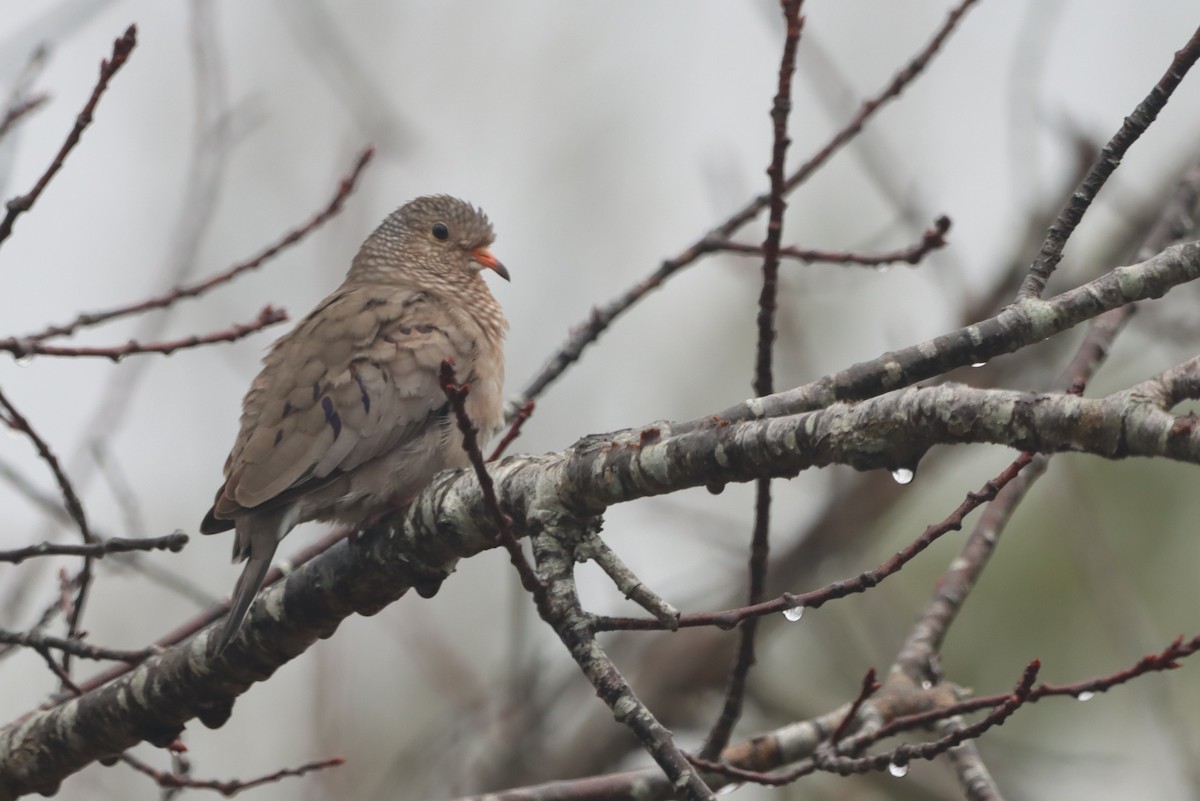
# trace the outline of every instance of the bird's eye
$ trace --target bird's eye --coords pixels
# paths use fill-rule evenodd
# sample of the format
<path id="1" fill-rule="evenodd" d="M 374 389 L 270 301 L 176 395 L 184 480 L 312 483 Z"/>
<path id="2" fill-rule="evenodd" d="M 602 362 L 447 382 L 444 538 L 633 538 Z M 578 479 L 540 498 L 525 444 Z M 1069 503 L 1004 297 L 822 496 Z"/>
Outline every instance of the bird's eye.
<path id="1" fill-rule="evenodd" d="M 444 241 L 448 239 L 449 233 L 447 226 L 441 223 L 435 223 L 432 228 L 431 231 L 434 238 L 440 241 Z"/>

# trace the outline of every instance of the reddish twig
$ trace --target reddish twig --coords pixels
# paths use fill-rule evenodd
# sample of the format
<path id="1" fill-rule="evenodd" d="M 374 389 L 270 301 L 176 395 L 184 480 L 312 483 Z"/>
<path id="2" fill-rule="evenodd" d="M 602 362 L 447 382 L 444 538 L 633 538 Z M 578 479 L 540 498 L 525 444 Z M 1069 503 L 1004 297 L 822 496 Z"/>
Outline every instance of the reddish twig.
<path id="1" fill-rule="evenodd" d="M 852 703 L 847 713 L 833 733 L 830 738 L 830 743 L 835 746 L 849 730 L 863 704 L 876 692 L 883 686 L 876 679 L 876 673 L 874 668 L 870 668 L 864 676 L 859 693 Z"/>
<path id="2" fill-rule="evenodd" d="M 0 141 L 4 138 L 15 124 L 24 117 L 44 105 L 49 99 L 47 95 L 38 95 L 16 102 L 7 108 L 2 119 L 0 119 Z"/>
<path id="3" fill-rule="evenodd" d="M 0 404 L 7 412 L 6 423 L 16 430 L 25 434 L 34 445 L 43 461 L 47 464 L 59 485 L 67 510 L 79 529 L 84 544 L 93 544 L 97 541 L 89 526 L 83 506 L 72 484 L 52 450 L 0 390 Z M 93 556 L 85 556 L 83 565 L 77 577 L 77 591 L 73 602 L 69 602 L 68 624 L 68 638 L 75 639 L 79 632 L 79 624 L 91 584 Z M 62 667 L 64 672 L 69 671 L 69 652 L 64 652 Z"/>
<path id="4" fill-rule="evenodd" d="M 286 559 L 278 561 L 265 576 L 263 583 L 264 589 L 273 585 L 293 570 L 320 555 L 355 532 L 351 530 L 343 529 L 332 532 Z M 209 608 L 157 639 L 151 647 L 157 650 L 176 645 L 212 623 L 224 617 L 229 612 L 229 602 L 227 600 Z M 81 684 L 83 691 L 90 692 L 128 672 L 134 666 L 123 664 L 114 666 L 88 679 Z M 61 694 L 51 699 L 55 702 L 65 700 Z"/>
<path id="5" fill-rule="evenodd" d="M 790 758 L 778 742 L 768 742 L 780 733 L 761 736 L 728 752 L 734 758 L 732 763 L 711 761 L 689 756 L 689 761 L 702 770 L 739 782 L 753 782 L 769 785 L 787 784 L 819 770 L 849 773 L 881 770 L 893 764 L 901 765 L 915 758 L 928 759 L 982 734 L 983 730 L 999 724 L 1021 706 L 1051 695 L 1077 698 L 1085 688 L 1094 688 L 1096 692 L 1153 670 L 1166 670 L 1178 667 L 1178 660 L 1200 651 L 1200 635 L 1186 642 L 1178 638 L 1161 652 L 1146 656 L 1131 668 L 1100 680 L 1092 680 L 1072 685 L 1033 685 L 1040 665 L 1036 660 L 1027 667 L 1013 691 L 945 706 L 923 713 L 897 717 L 890 723 L 853 738 L 854 749 L 861 749 L 882 739 L 906 731 L 926 728 L 942 719 L 987 708 L 994 712 L 971 727 L 960 729 L 944 738 L 915 746 L 905 745 L 855 764 L 830 754 L 805 760 L 787 773 L 772 773 L 751 769 L 751 765 L 780 767 Z M 650 784 L 656 777 L 644 770 L 585 778 L 573 781 L 568 791 L 561 782 L 511 790 L 495 796 L 508 800 L 543 798 L 632 798 L 652 787 L 665 793 L 670 789 Z M 784 730 L 793 730 L 797 724 L 789 724 Z"/>
<path id="6" fill-rule="evenodd" d="M 1035 701 L 1048 697 L 1059 696 L 1085 700 L 1146 674 L 1176 669 L 1180 667 L 1179 661 L 1200 651 L 1200 634 L 1186 641 L 1179 635 L 1162 651 L 1145 655 L 1131 666 L 1108 675 L 1075 683 L 1058 685 L 1040 684 L 1031 691 L 1030 700 Z M 997 696 L 971 700 L 995 704 Z"/>
<path id="7" fill-rule="evenodd" d="M 589 318 L 572 330 L 568 339 L 523 391 L 521 401 L 537 398 L 580 357 L 588 345 L 597 340 L 617 318 L 679 271 L 716 249 L 767 207 L 770 199 L 769 193 L 755 198 L 715 228 L 672 258 L 664 260 L 656 271 L 605 305 L 593 308 Z M 830 159 L 832 155 L 855 137 L 882 106 L 896 97 L 922 73 L 967 12 L 979 0 L 961 0 L 930 40 L 889 82 L 881 91 L 864 102 L 856 115 L 807 161 L 788 177 L 785 187 L 788 193 L 805 181 Z"/>
<path id="8" fill-rule="evenodd" d="M 890 82 L 876 95 L 863 102 L 856 115 L 834 134 L 828 142 L 788 178 L 786 187 L 789 191 L 805 181 L 835 153 L 856 137 L 874 114 L 888 102 L 899 97 L 903 90 L 922 73 L 967 12 L 979 0 L 962 0 L 959 4 L 950 11 L 942 25 L 929 41 L 907 65 L 894 75 Z"/>
<path id="9" fill-rule="evenodd" d="M 488 458 L 488 462 L 496 461 L 520 434 L 524 424 L 534 412 L 537 401 L 529 400 L 516 411 L 512 418 L 509 428 Z"/>
<path id="10" fill-rule="evenodd" d="M 773 393 L 773 348 L 776 337 L 775 322 L 780 252 L 785 207 L 785 161 L 789 144 L 788 127 L 796 52 L 804 20 L 800 12 L 804 0 L 788 0 L 782 5 L 786 34 L 779 69 L 777 91 L 772 104 L 773 139 L 772 158 L 767 171 L 770 183 L 768 225 L 763 247 L 762 285 L 758 302 L 756 355 L 753 390 L 760 397 Z M 723 707 L 700 753 L 701 758 L 714 759 L 727 746 L 741 714 L 749 673 L 756 660 L 755 647 L 758 617 L 751 617 L 742 621 L 735 661 L 730 673 Z M 748 606 L 761 603 L 766 591 L 766 576 L 769 554 L 771 486 L 769 477 L 757 480 L 754 522 L 748 565 Z"/>
<path id="11" fill-rule="evenodd" d="M 930 760 L 969 739 L 976 739 L 988 730 L 1001 724 L 1030 699 L 1034 682 L 1040 669 L 1039 660 L 1033 660 L 1025 669 L 1013 691 L 1004 695 L 991 713 L 970 726 L 960 728 L 941 738 L 925 743 L 904 743 L 889 751 L 863 757 L 846 757 L 827 752 L 818 752 L 795 768 L 786 772 L 768 773 L 740 768 L 722 762 L 692 760 L 697 766 L 741 781 L 752 782 L 767 786 L 783 786 L 820 770 L 845 775 L 880 771 L 895 767 L 902 768 L 914 759 Z M 880 738 L 872 736 L 871 742 Z"/>
<path id="12" fill-rule="evenodd" d="M 1032 703 L 1051 697 L 1066 697 L 1081 700 L 1088 700 L 1096 695 L 1149 673 L 1162 672 L 1180 667 L 1179 660 L 1200 652 L 1200 634 L 1187 641 L 1178 636 L 1162 651 L 1146 655 L 1129 667 L 1107 675 L 1069 684 L 1056 685 L 1038 684 L 1030 690 L 1027 700 Z M 905 731 L 923 728 L 944 719 L 1000 706 L 1008 698 L 1008 694 L 995 694 L 967 699 L 956 704 L 919 713 L 895 718 L 871 734 L 870 741 L 877 741 Z"/>
<path id="13" fill-rule="evenodd" d="M 933 226 L 925 231 L 921 242 L 899 250 L 875 254 L 858 253 L 847 251 L 827 251 L 801 248 L 792 246 L 779 248 L 779 256 L 808 263 L 827 262 L 875 267 L 895 263 L 918 264 L 928 253 L 946 246 L 945 236 L 951 228 L 951 220 L 943 215 L 936 219 Z M 726 241 L 713 246 L 713 251 L 728 252 L 749 255 L 764 255 L 763 245 Z"/>
<path id="14" fill-rule="evenodd" d="M 1009 519 L 1028 491 L 1046 470 L 1050 457 L 1045 454 L 1037 454 L 1028 459 L 1028 469 L 1005 486 L 983 513 L 963 545 L 958 556 L 937 583 L 933 596 L 915 622 L 894 664 L 916 682 L 924 675 L 932 657 L 937 653 L 959 611 L 989 563 Z M 1113 309 L 1095 318 L 1071 361 L 1055 383 L 1057 388 L 1082 390 L 1106 358 L 1115 338 L 1127 323 L 1135 307 L 1131 305 Z"/>
<path id="15" fill-rule="evenodd" d="M 90 645 L 78 639 L 66 639 L 33 632 L 13 632 L 0 629 L 0 643 L 31 648 L 40 651 L 57 651 L 87 659 L 115 661 L 127 663 L 131 665 L 140 663 L 158 651 L 153 647 L 134 651 L 113 649 Z M 75 686 L 74 691 L 83 692 Z"/>
<path id="16" fill-rule="evenodd" d="M 142 343 L 132 340 L 122 345 L 102 347 L 63 347 L 43 344 L 34 340 L 0 340 L 0 350 L 7 350 L 18 358 L 37 356 L 72 357 L 95 357 L 106 358 L 116 362 L 130 355 L 151 354 L 169 355 L 179 350 L 220 343 L 232 342 L 289 319 L 287 312 L 268 305 L 262 309 L 258 317 L 250 323 L 234 325 L 226 329 L 204 335 L 196 335 L 160 342 Z"/>
<path id="17" fill-rule="evenodd" d="M 154 780 L 159 787 L 166 789 L 202 789 L 215 791 L 227 797 L 270 783 L 275 783 L 285 778 L 299 777 L 311 772 L 344 765 L 346 759 L 338 757 L 310 762 L 295 768 L 286 768 L 258 778 L 246 780 L 206 780 L 196 779 L 184 774 L 160 771 L 128 753 L 121 754 L 121 761 Z"/>
<path id="18" fill-rule="evenodd" d="M 990 713 L 975 723 L 958 729 L 943 737 L 927 743 L 904 744 L 887 753 L 865 757 L 853 758 L 834 756 L 826 758 L 819 754 L 814 757 L 814 764 L 822 770 L 836 772 L 841 775 L 883 770 L 894 765 L 904 767 L 912 758 L 930 760 L 967 740 L 976 739 L 993 727 L 1001 725 L 1022 706 L 1031 701 L 1031 694 L 1040 669 L 1040 660 L 1034 659 L 1025 668 L 1021 678 L 1011 693 L 1006 694 Z"/>
<path id="19" fill-rule="evenodd" d="M 798 594 L 786 593 L 770 601 L 731 610 L 682 615 L 677 622 L 680 628 L 709 626 L 729 630 L 745 619 L 801 608 L 816 608 L 832 600 L 868 590 L 895 573 L 944 534 L 961 529 L 966 516 L 983 504 L 995 498 L 998 492 L 1013 480 L 1033 460 L 1033 454 L 1024 453 L 997 476 L 989 480 L 976 492 L 968 492 L 963 502 L 944 520 L 928 527 L 919 538 L 878 566 L 853 578 L 832 583 L 811 592 Z M 664 624 L 653 618 L 601 617 L 594 621 L 596 631 L 662 629 Z"/>
<path id="20" fill-rule="evenodd" d="M 574 589 L 573 570 L 578 553 L 553 537 L 535 538 L 533 547 L 545 580 L 531 566 L 512 531 L 512 520 L 501 508 L 477 440 L 477 429 L 465 408 L 470 386 L 457 384 L 453 359 L 444 359 L 441 364 L 439 383 L 450 404 L 462 436 L 462 443 L 480 486 L 484 507 L 497 524 L 496 541 L 507 551 L 524 587 L 533 598 L 539 615 L 553 630 L 601 698 L 638 739 L 642 746 L 674 784 L 681 799 L 711 799 L 711 793 L 672 742 L 670 733 L 635 696 L 631 688 L 596 642 Z M 552 600 L 551 587 L 560 590 Z"/>
<path id="21" fill-rule="evenodd" d="M 88 556 L 100 558 L 108 554 L 134 551 L 167 550 L 178 553 L 188 542 L 188 536 L 180 531 L 165 536 L 139 539 L 113 538 L 92 543 L 78 544 L 44 542 L 40 544 L 12 550 L 0 551 L 0 562 L 9 562 L 17 564 L 29 558 L 47 556 Z"/>
<path id="22" fill-rule="evenodd" d="M 497 525 L 496 541 L 508 552 L 510 560 L 518 572 L 522 585 L 533 597 L 543 618 L 550 621 L 545 589 L 525 555 L 518 541 L 511 531 L 512 521 L 499 505 L 494 486 L 478 443 L 478 429 L 468 415 L 465 406 L 470 386 L 457 384 L 453 359 L 442 360 L 439 376 L 439 383 L 451 406 L 459 429 L 462 435 L 462 446 L 470 461 L 480 485 L 485 507 Z"/>
<path id="23" fill-rule="evenodd" d="M 23 337 L 0 341 L 0 347 L 5 347 L 12 342 L 30 344 L 54 337 L 73 334 L 79 328 L 92 326 L 122 317 L 168 307 L 182 299 L 197 297 L 220 285 L 225 284 L 244 272 L 257 268 L 266 261 L 301 240 L 340 211 L 374 153 L 373 148 L 367 147 L 359 155 L 351 172 L 342 178 L 334 196 L 326 206 L 305 223 L 289 231 L 278 240 L 250 259 L 195 284 L 175 289 L 163 295 L 109 310 L 81 314 L 66 324 L 51 326 L 40 332 Z"/>
<path id="24" fill-rule="evenodd" d="M 75 124 L 52 162 L 30 191 L 11 200 L 6 205 L 7 213 L 0 223 L 0 244 L 10 236 L 16 219 L 33 206 L 51 180 L 62 167 L 67 156 L 77 144 L 83 132 L 90 124 L 97 104 L 112 78 L 125 63 L 136 44 L 136 25 L 131 25 L 121 37 L 115 40 L 111 58 L 101 62 L 99 78 L 87 102 L 76 118 Z"/>
<path id="25" fill-rule="evenodd" d="M 1196 29 L 1187 43 L 1177 52 L 1170 66 L 1149 93 L 1124 120 L 1121 127 L 1106 144 L 1078 187 L 1072 194 L 1048 233 L 1037 258 L 1033 263 L 1017 294 L 1018 299 L 1041 297 L 1048 281 L 1061 259 L 1065 245 L 1107 180 L 1120 164 L 1128 150 L 1152 124 L 1186 74 L 1200 56 L 1200 28 Z"/>
<path id="26" fill-rule="evenodd" d="M 0 404 L 8 414 L 4 420 L 10 427 L 26 436 L 34 446 L 40 456 L 50 469 L 58 485 L 66 507 L 71 517 L 75 522 L 85 543 L 95 543 L 96 539 L 90 529 L 83 506 L 70 480 L 66 475 L 58 459 L 49 446 L 32 427 L 27 420 L 12 404 L 4 393 L 0 390 Z"/>
<path id="27" fill-rule="evenodd" d="M 42 647 L 34 647 L 33 650 L 44 660 L 51 671 L 60 681 L 62 687 L 65 692 L 69 692 L 75 695 L 80 695 L 81 691 L 71 678 L 66 668 L 55 661 L 51 652 L 48 648 Z"/>

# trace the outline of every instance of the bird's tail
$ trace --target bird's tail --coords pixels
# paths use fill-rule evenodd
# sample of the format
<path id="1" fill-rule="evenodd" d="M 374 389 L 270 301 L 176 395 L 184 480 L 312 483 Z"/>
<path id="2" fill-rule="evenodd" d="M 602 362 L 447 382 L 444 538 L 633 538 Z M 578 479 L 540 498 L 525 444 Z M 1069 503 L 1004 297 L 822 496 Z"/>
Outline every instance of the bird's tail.
<path id="1" fill-rule="evenodd" d="M 271 564 L 271 554 L 264 557 L 253 557 L 248 560 L 235 586 L 231 607 L 212 652 L 212 656 L 218 656 L 222 653 L 239 630 Z"/>

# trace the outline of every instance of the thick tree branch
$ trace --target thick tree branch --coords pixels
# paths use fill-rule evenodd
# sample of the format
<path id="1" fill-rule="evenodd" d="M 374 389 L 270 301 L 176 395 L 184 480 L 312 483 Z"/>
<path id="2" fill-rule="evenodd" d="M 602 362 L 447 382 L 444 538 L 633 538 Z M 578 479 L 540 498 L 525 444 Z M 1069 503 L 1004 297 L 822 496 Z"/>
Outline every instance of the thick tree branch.
<path id="1" fill-rule="evenodd" d="M 852 366 L 795 389 L 765 398 L 749 399 L 726 410 L 717 416 L 725 422 L 768 418 L 822 408 L 838 401 L 860 400 L 927 380 L 954 370 L 1024 349 L 1108 311 L 1138 301 L 1161 297 L 1173 287 L 1200 278 L 1200 241 L 1173 246 L 1135 265 L 1119 267 L 1090 282 L 1046 300 L 1030 298 L 1009 305 L 994 317 Z"/>
<path id="2" fill-rule="evenodd" d="M 1200 427 L 1192 416 L 1175 417 L 1168 410 L 1182 399 L 1200 396 L 1200 359 L 1193 359 L 1135 387 L 1097 400 L 1070 395 L 975 389 L 953 384 L 895 392 L 854 404 L 837 403 L 821 410 L 738 423 L 700 421 L 673 427 L 666 423 L 587 438 L 562 453 L 510 457 L 489 467 L 501 508 L 511 518 L 514 534 L 527 535 L 545 530 L 548 521 L 586 527 L 610 505 L 696 486 L 794 475 L 803 469 L 837 463 L 867 470 L 913 464 L 933 445 L 989 442 L 1024 450 L 1089 452 L 1103 457 L 1162 456 L 1200 465 Z M 217 727 L 227 719 L 237 696 L 332 631 L 350 613 L 374 614 L 415 586 L 428 586 L 451 572 L 457 560 L 496 546 L 495 518 L 473 472 L 450 471 L 440 474 L 405 512 L 300 568 L 260 597 L 238 637 L 219 660 L 207 657 L 208 632 L 148 660 L 129 673 L 85 695 L 32 714 L 0 730 L 1 799 L 33 791 L 52 792 L 63 778 L 94 760 L 110 757 L 138 742 L 170 743 L 192 717 Z M 1064 320 L 1098 314 L 1110 305 L 1162 295 L 1172 284 L 1200 275 L 1200 243 L 1173 248 L 1137 266 L 1120 268 L 1086 286 L 1048 301 L 1029 300 L 1007 310 L 987 330 L 1006 341 L 1066 327 Z M 755 401 L 759 409 L 784 409 L 794 391 Z M 973 348 L 988 350 L 993 341 L 961 334 Z"/>

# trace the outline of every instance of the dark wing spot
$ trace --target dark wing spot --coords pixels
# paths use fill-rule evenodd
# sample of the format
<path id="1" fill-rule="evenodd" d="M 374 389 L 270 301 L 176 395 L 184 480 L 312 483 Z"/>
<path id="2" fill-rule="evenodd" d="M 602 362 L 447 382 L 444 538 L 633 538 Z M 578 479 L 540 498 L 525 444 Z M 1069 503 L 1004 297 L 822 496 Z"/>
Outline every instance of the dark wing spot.
<path id="1" fill-rule="evenodd" d="M 416 330 L 420 333 L 427 334 L 437 330 L 436 326 L 432 324 L 420 324 L 416 326 Z"/>
<path id="2" fill-rule="evenodd" d="M 282 417 L 285 418 L 295 411 L 294 407 L 290 403 L 290 401 L 285 403 L 282 413 Z"/>
<path id="3" fill-rule="evenodd" d="M 398 328 L 400 334 L 407 336 L 412 333 L 412 329 L 410 326 L 402 325 Z"/>
<path id="4" fill-rule="evenodd" d="M 283 437 L 283 430 L 281 429 L 276 432 L 274 440 L 274 446 L 278 446 L 281 441 Z"/>
<path id="5" fill-rule="evenodd" d="M 382 298 L 368 298 L 362 307 L 362 311 L 368 311 L 386 304 L 386 299 Z"/>
<path id="6" fill-rule="evenodd" d="M 324 410 L 326 422 L 332 427 L 334 439 L 336 440 L 340 434 L 341 426 L 340 417 L 334 409 L 332 400 L 327 396 L 322 399 L 322 406 Z"/>
<path id="7" fill-rule="evenodd" d="M 370 398 L 364 381 L 357 370 L 352 365 L 350 371 L 360 390 L 361 401 L 364 408 L 364 412 L 369 413 L 370 409 Z"/>
<path id="8" fill-rule="evenodd" d="M 320 397 L 321 393 L 320 386 L 319 382 L 314 381 L 312 386 L 312 390 L 313 400 L 316 401 Z"/>
<path id="9" fill-rule="evenodd" d="M 415 292 L 407 297 L 402 304 L 402 308 L 407 309 L 416 305 L 427 301 L 429 296 L 427 292 Z"/>

